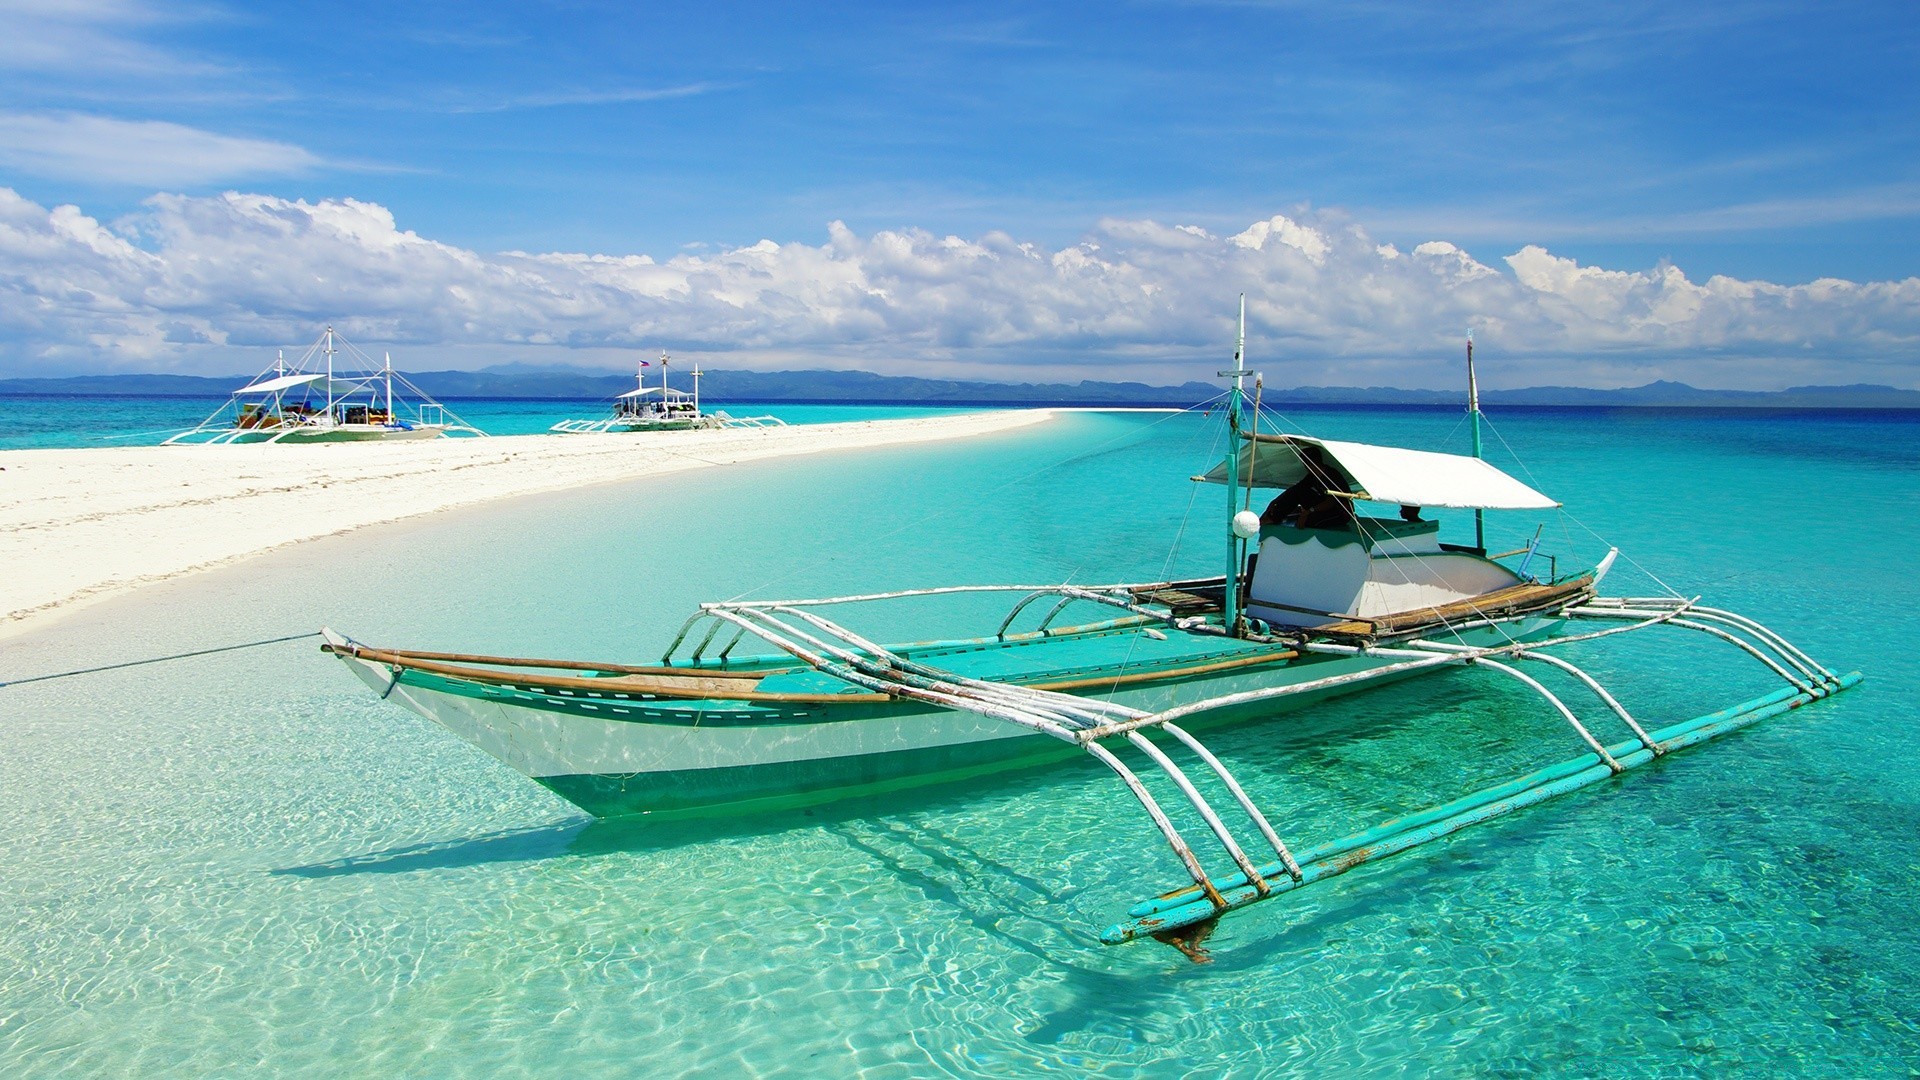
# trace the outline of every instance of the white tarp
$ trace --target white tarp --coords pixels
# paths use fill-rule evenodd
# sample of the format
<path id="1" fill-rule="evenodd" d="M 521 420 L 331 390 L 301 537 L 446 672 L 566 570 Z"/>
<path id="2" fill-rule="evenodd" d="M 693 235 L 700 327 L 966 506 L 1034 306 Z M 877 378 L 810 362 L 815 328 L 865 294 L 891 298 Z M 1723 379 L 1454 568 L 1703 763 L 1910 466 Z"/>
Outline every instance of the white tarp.
<path id="1" fill-rule="evenodd" d="M 1306 477 L 1306 468 L 1299 458 L 1298 445 L 1319 446 L 1352 483 L 1354 497 L 1383 503 L 1468 509 L 1546 509 L 1561 505 L 1482 460 L 1465 456 L 1293 436 L 1263 435 L 1243 445 L 1239 465 L 1240 482 L 1253 487 L 1286 488 Z M 1226 469 L 1224 461 L 1199 479 L 1224 485 Z"/>
<path id="2" fill-rule="evenodd" d="M 647 387 L 626 392 L 617 396 L 622 399 L 633 398 L 657 394 L 662 392 L 662 387 Z M 682 391 L 669 389 L 664 392 L 671 398 L 690 398 L 692 394 Z"/>
<path id="3" fill-rule="evenodd" d="M 267 394 L 306 384 L 325 381 L 328 377 L 323 373 L 286 375 L 244 387 L 234 392 L 236 394 Z"/>

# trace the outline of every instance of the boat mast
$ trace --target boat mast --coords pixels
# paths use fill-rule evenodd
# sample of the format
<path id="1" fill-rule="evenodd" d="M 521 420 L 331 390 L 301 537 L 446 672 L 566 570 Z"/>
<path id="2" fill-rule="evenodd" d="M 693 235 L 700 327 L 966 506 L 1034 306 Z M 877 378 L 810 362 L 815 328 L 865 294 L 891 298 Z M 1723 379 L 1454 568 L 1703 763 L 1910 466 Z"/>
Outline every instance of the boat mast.
<path id="1" fill-rule="evenodd" d="M 393 423 L 393 416 L 392 371 L 390 350 L 385 355 L 385 364 L 384 368 L 385 380 L 385 409 L 388 424 Z"/>
<path id="2" fill-rule="evenodd" d="M 1240 435 L 1240 415 L 1242 404 L 1242 381 L 1246 373 L 1244 362 L 1245 328 L 1245 295 L 1241 293 L 1234 370 L 1219 373 L 1232 379 L 1227 414 L 1229 429 L 1228 452 L 1226 461 L 1228 561 L 1224 585 L 1224 623 L 1228 634 L 1238 636 L 1242 617 L 1239 608 L 1238 583 L 1243 540 L 1233 531 L 1232 520 L 1239 502 L 1239 485 L 1238 466 Z"/>
<path id="3" fill-rule="evenodd" d="M 327 380 L 327 411 L 329 424 L 333 421 L 335 401 L 333 394 L 333 365 L 334 347 L 333 342 L 334 334 L 333 329 L 330 325 L 326 327 L 325 340 L 326 370 Z"/>
<path id="4" fill-rule="evenodd" d="M 1468 411 L 1471 423 L 1472 455 L 1475 459 L 1483 459 L 1483 450 L 1481 426 L 1481 415 L 1477 387 L 1477 380 L 1473 358 L 1473 337 L 1470 329 L 1466 344 L 1468 389 Z M 1486 547 L 1484 535 L 1484 510 L 1475 509 L 1476 547 L 1484 554 Z"/>
<path id="5" fill-rule="evenodd" d="M 662 378 L 661 387 L 662 391 L 661 406 L 662 413 L 666 411 L 668 399 L 667 376 L 667 370 L 670 358 L 667 353 L 663 350 L 659 358 L 662 369 Z"/>
<path id="6" fill-rule="evenodd" d="M 702 375 L 696 358 L 691 375 L 693 380 L 693 403 L 696 416 L 700 413 L 699 381 Z"/>

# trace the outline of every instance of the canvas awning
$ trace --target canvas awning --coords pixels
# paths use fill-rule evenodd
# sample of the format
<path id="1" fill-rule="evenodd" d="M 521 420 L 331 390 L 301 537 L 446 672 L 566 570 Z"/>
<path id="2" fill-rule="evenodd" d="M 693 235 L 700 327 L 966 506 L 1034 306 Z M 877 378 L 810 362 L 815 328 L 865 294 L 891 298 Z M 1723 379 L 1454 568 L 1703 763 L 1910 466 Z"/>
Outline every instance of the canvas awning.
<path id="1" fill-rule="evenodd" d="M 1559 507 L 1559 503 L 1524 484 L 1483 460 L 1465 456 L 1283 435 L 1261 435 L 1244 443 L 1238 465 L 1240 482 L 1253 487 L 1286 488 L 1304 478 L 1307 472 L 1298 452 L 1301 446 L 1319 446 L 1346 479 L 1355 498 L 1383 503 L 1467 509 L 1542 509 Z M 1197 480 L 1225 484 L 1226 465 L 1223 461 Z"/>
<path id="2" fill-rule="evenodd" d="M 642 397 L 661 393 L 663 388 L 655 386 L 642 388 L 626 392 L 617 397 L 622 399 Z M 668 389 L 664 392 L 669 398 L 691 398 L 691 394 L 685 391 Z"/>
<path id="3" fill-rule="evenodd" d="M 301 385 L 326 381 L 327 377 L 324 373 L 301 374 L 285 375 L 259 383 L 252 384 L 235 391 L 234 395 L 251 394 L 266 394 L 273 393 Z"/>

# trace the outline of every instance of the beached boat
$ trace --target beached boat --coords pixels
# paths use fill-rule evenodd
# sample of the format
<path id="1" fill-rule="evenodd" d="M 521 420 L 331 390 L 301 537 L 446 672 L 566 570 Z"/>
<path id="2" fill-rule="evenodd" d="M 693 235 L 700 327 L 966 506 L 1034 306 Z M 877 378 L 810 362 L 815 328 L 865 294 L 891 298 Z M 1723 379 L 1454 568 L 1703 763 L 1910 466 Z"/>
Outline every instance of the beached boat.
<path id="1" fill-rule="evenodd" d="M 1477 388 L 1468 380 L 1475 457 L 1261 432 L 1243 408 L 1244 350 L 1237 351 L 1225 413 L 1235 447 L 1198 480 L 1225 488 L 1225 573 L 1214 578 L 1105 585 L 977 585 L 794 601 L 728 601 L 701 605 L 656 664 L 553 660 L 373 647 L 327 630 L 325 646 L 377 693 L 434 720 L 594 815 L 671 814 L 798 804 L 979 774 L 1056 755 L 1090 754 L 1111 768 L 1140 802 L 1183 865 L 1189 882 L 1136 908 L 1101 936 L 1112 943 L 1144 933 L 1164 935 L 1644 763 L 1674 750 L 1841 691 L 1859 678 L 1837 675 L 1755 621 L 1681 597 L 1603 598 L 1595 593 L 1618 554 L 1566 573 L 1534 544 L 1492 555 L 1483 542 L 1485 511 L 1552 509 L 1555 501 L 1480 459 Z M 1297 851 L 1194 731 L 1206 725 L 1268 717 L 1313 699 L 1463 666 L 1491 671 L 1525 684 L 1565 721 L 1582 754 L 1549 768 L 1330 844 Z M 1595 679 L 1554 651 L 1560 646 L 1660 627 L 1678 628 L 1731 643 L 1763 663 L 1787 685 L 1726 709 L 1675 723 L 1645 724 Z M 825 612 L 930 597 L 1006 593 L 1010 610 L 975 637 L 881 646 Z M 1423 506 L 1475 510 L 1475 543 L 1442 543 Z M 1264 516 L 1251 512 L 1251 489 L 1282 489 Z M 1203 859 L 1186 836 L 1195 829 L 1218 845 L 1218 859 Z M 1103 617 L 1065 625 L 1069 608 L 1098 609 Z M 1561 696 L 1572 690 L 1590 703 L 1579 713 Z M 1369 503 L 1399 507 L 1394 517 L 1364 512 Z M 1556 692 L 1528 670 L 1561 682 Z"/>
<path id="2" fill-rule="evenodd" d="M 327 326 L 320 337 L 290 364 L 281 352 L 273 365 L 231 395 L 228 401 L 193 429 L 172 436 L 162 444 L 294 443 L 421 440 L 458 435 L 484 436 L 392 369 L 390 353 L 378 364 Z"/>
<path id="3" fill-rule="evenodd" d="M 647 361 L 641 361 L 636 368 L 636 388 L 616 397 L 612 415 L 596 419 L 568 419 L 555 424 L 549 429 L 554 433 L 577 434 L 784 426 L 786 422 L 774 416 L 734 417 L 723 411 L 703 413 L 699 398 L 699 381 L 702 375 L 696 362 L 691 374 L 694 389 L 691 393 L 670 388 L 666 382 L 671 358 L 663 351 L 658 360 L 661 370 L 660 386 L 646 385 Z"/>

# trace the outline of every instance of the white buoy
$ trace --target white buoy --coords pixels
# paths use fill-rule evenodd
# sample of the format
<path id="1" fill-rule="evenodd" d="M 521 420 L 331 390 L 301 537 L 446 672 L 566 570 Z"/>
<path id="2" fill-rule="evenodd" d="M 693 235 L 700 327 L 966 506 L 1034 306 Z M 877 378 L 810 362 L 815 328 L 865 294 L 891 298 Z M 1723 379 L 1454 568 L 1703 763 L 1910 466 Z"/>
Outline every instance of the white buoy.
<path id="1" fill-rule="evenodd" d="M 1242 510 L 1234 515 L 1231 522 L 1231 527 L 1234 534 L 1243 539 L 1251 539 L 1259 535 L 1261 524 L 1259 516 L 1249 510 Z"/>

